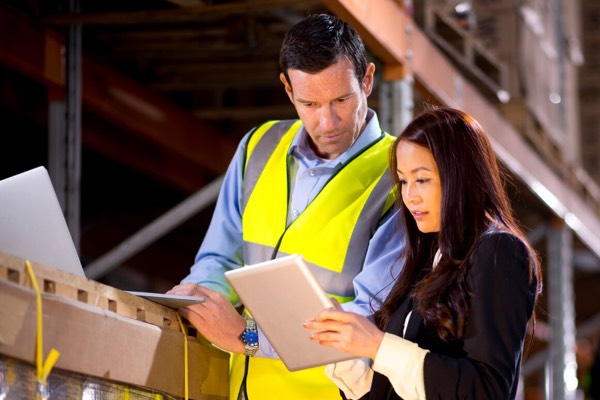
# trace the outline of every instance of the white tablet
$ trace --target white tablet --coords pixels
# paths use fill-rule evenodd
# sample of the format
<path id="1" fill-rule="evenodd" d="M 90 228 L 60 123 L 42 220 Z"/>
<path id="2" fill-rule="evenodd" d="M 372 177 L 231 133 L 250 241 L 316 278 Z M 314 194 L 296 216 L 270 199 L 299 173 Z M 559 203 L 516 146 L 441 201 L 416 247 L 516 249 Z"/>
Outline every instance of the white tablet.
<path id="1" fill-rule="evenodd" d="M 206 300 L 202 297 L 190 296 L 165 294 L 148 292 L 128 291 L 126 292 L 155 302 L 163 305 L 167 307 L 175 309 L 184 307 L 195 304 L 201 303 Z"/>
<path id="2" fill-rule="evenodd" d="M 234 289 L 288 369 L 294 371 L 354 358 L 355 357 L 332 348 L 322 346 L 309 339 L 311 332 L 303 327 L 304 322 L 314 318 L 321 310 L 334 306 L 331 300 L 326 294 L 302 257 L 298 255 L 292 255 L 226 272 L 225 275 Z"/>

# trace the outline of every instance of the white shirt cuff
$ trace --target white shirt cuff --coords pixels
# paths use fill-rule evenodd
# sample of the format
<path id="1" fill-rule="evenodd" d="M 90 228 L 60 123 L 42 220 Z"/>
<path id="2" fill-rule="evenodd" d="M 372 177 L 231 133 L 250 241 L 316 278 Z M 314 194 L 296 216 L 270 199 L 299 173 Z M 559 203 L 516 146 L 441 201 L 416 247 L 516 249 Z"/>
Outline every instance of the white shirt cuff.
<path id="1" fill-rule="evenodd" d="M 373 363 L 373 369 L 377 372 L 387 377 L 392 385 L 396 393 L 405 400 L 421 400 L 425 399 L 424 375 L 423 373 L 424 361 L 428 351 L 420 348 L 417 344 L 390 333 L 385 333 Z"/>
<path id="2" fill-rule="evenodd" d="M 326 375 L 343 391 L 347 399 L 359 399 L 365 394 L 370 391 L 373 375 L 373 371 L 371 368 L 371 360 L 367 358 L 360 358 L 340 362 L 333 364 L 326 365 L 325 370 Z"/>

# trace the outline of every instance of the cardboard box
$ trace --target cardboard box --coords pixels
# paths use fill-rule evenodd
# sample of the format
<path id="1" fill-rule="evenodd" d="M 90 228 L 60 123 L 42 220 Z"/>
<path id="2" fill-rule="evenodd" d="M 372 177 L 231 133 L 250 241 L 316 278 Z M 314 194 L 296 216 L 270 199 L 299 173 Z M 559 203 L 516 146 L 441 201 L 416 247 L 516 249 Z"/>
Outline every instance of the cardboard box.
<path id="1" fill-rule="evenodd" d="M 184 336 L 173 319 L 174 311 L 159 305 L 107 286 L 37 264 L 32 264 L 43 295 L 43 327 L 44 359 L 52 347 L 61 352 L 55 368 L 109 380 L 153 389 L 180 397 L 184 397 Z M 0 350 L 0 354 L 35 364 L 36 325 L 36 295 L 24 267 L 24 260 L 0 253 Z M 187 336 L 188 356 L 189 398 L 194 399 L 228 399 L 229 386 L 228 379 L 229 355 L 207 344 L 201 343 L 194 337 Z M 154 323 L 137 320 L 150 318 Z"/>

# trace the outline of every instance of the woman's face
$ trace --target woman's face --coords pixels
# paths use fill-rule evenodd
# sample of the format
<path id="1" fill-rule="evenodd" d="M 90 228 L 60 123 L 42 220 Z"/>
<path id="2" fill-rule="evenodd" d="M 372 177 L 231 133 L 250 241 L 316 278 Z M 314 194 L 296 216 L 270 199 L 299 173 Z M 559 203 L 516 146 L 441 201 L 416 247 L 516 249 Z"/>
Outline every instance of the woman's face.
<path id="1" fill-rule="evenodd" d="M 411 213 L 420 231 L 424 233 L 439 232 L 441 220 L 441 183 L 437 165 L 430 150 L 407 141 L 399 141 L 396 151 L 397 161 L 397 172 L 401 187 L 401 195 L 404 204 Z"/>

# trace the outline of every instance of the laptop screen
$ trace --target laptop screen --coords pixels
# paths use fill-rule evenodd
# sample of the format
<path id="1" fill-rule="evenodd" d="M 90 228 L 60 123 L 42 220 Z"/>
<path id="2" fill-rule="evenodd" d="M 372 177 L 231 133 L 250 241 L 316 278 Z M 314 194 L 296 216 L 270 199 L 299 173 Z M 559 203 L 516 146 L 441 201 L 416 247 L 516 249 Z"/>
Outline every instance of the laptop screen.
<path id="1" fill-rule="evenodd" d="M 0 252 L 8 253 L 18 257 L 70 272 L 80 276 L 85 277 L 83 269 L 47 170 L 43 167 L 39 167 L 0 181 Z"/>
<path id="2" fill-rule="evenodd" d="M 51 267 L 66 271 L 85 278 L 85 274 L 48 173 L 44 167 L 39 167 L 0 181 L 0 252 L 6 253 Z M 177 308 L 203 302 L 205 298 L 142 292 L 129 292 L 135 295 L 146 298 L 172 308 Z"/>

